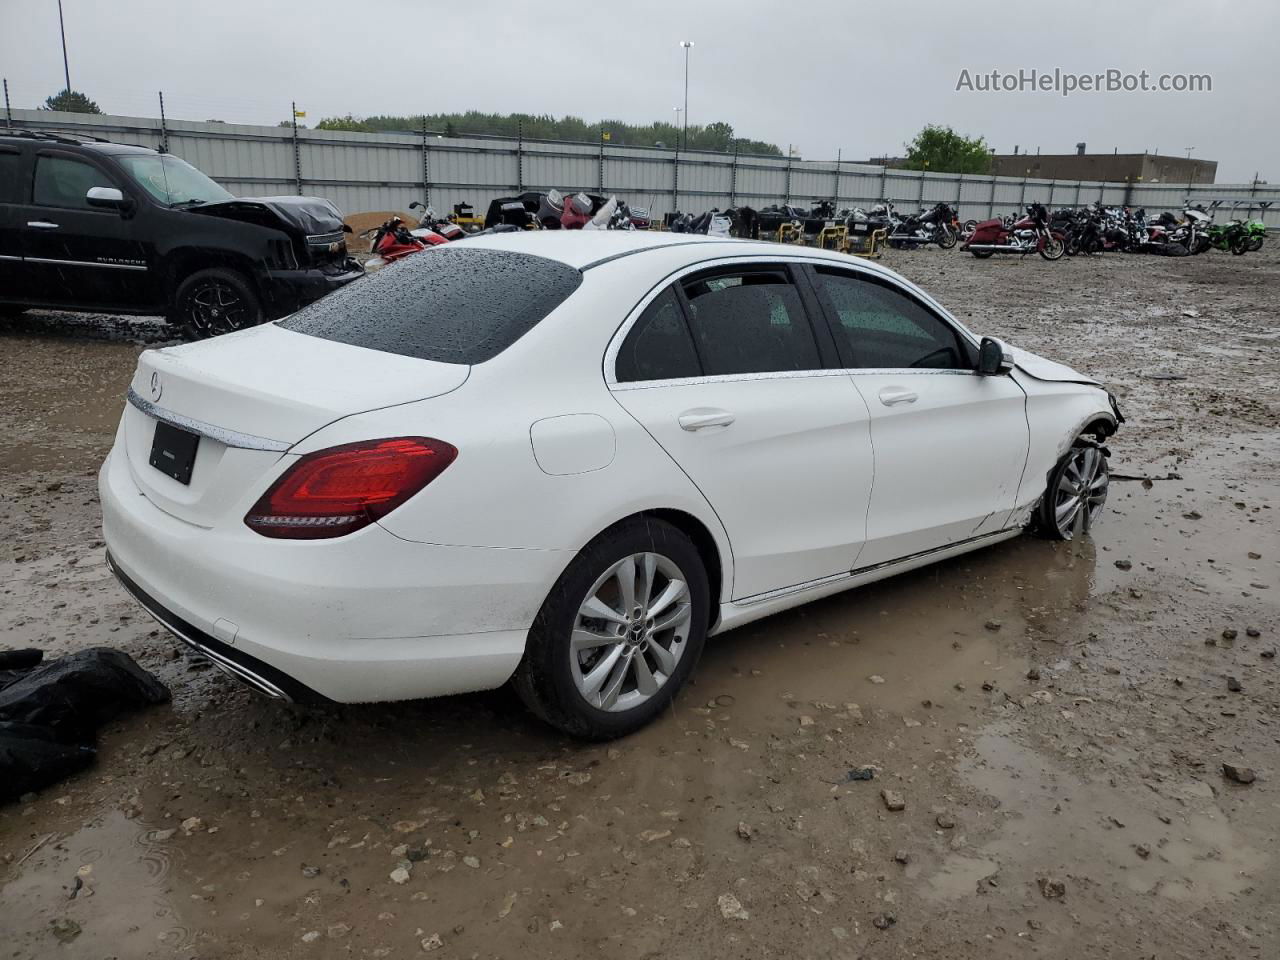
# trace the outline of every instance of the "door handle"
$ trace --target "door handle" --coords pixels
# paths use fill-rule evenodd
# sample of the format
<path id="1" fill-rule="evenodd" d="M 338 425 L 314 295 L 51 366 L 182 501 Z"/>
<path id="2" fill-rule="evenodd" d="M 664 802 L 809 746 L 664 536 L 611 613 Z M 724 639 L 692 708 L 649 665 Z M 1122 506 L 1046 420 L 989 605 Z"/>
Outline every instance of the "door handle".
<path id="1" fill-rule="evenodd" d="M 736 418 L 726 410 L 707 408 L 697 408 L 686 411 L 679 416 L 678 421 L 680 426 L 683 430 L 691 432 L 710 427 L 726 427 L 732 424 Z"/>
<path id="2" fill-rule="evenodd" d="M 884 387 L 878 394 L 879 398 L 883 405 L 890 406 L 906 403 L 914 403 L 918 398 L 918 394 L 913 391 L 899 387 Z"/>
<path id="3" fill-rule="evenodd" d="M 59 229 L 59 224 L 47 221 L 38 220 L 36 221 L 28 221 L 26 225 L 27 227 L 50 230 L 55 229 Z"/>

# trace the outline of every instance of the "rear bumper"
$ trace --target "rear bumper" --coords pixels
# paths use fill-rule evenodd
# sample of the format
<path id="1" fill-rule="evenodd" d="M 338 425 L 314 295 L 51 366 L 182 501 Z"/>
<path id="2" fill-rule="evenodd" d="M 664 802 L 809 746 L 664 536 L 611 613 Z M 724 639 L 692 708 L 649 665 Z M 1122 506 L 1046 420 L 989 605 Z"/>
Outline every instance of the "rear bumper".
<path id="1" fill-rule="evenodd" d="M 328 541 L 281 541 L 258 536 L 236 519 L 209 530 L 167 514 L 145 497 L 132 477 L 124 448 L 116 447 L 98 477 L 104 532 L 112 569 L 128 591 L 173 634 L 227 670 L 269 695 L 304 701 L 370 702 L 420 698 L 496 688 L 510 678 L 523 654 L 527 632 L 552 585 L 571 557 L 566 552 L 447 546 L 404 541 L 375 524 L 349 536 Z"/>
<path id="2" fill-rule="evenodd" d="M 287 315 L 349 283 L 365 275 L 365 271 L 349 259 L 345 269 L 330 269 L 268 270 L 262 277 L 263 291 L 271 314 L 277 317 Z"/>
<path id="3" fill-rule="evenodd" d="M 209 659 L 220 669 L 270 697 L 300 703 L 334 703 L 330 699 L 319 694 L 268 664 L 240 651 L 202 631 L 167 609 L 148 594 L 117 566 L 109 552 L 105 556 L 108 567 L 128 593 L 158 622 L 177 638 Z"/>

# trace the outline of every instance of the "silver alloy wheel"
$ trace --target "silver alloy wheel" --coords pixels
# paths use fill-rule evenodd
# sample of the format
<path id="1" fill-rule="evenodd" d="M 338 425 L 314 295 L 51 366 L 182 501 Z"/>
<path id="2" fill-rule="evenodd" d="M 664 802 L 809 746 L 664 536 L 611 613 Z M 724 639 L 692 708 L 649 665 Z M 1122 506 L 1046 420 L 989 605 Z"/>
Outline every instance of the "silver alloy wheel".
<path id="1" fill-rule="evenodd" d="M 571 638 L 570 663 L 574 683 L 586 702 L 599 709 L 614 713 L 631 709 L 649 700 L 670 680 L 687 647 L 691 617 L 690 594 L 686 577 L 675 563 L 658 553 L 639 553 L 621 559 L 599 577 L 578 609 Z"/>
<path id="2" fill-rule="evenodd" d="M 1109 472 L 1105 455 L 1095 445 L 1077 447 L 1063 470 L 1056 491 L 1054 521 L 1061 538 L 1071 540 L 1076 532 L 1088 533 L 1101 512 L 1109 490 Z"/>

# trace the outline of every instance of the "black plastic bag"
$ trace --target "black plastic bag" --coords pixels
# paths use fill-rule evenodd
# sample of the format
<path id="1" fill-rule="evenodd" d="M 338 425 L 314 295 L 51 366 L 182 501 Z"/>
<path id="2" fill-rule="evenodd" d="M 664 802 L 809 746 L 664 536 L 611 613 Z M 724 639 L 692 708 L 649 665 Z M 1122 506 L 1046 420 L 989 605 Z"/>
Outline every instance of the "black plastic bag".
<path id="1" fill-rule="evenodd" d="M 169 701 L 168 689 L 121 651 L 99 646 L 41 664 L 38 651 L 14 651 L 5 655 L 0 665 L 19 669 L 0 669 L 0 803 L 54 783 L 89 764 L 95 756 L 93 741 L 97 727 L 130 709 Z M 34 664 L 27 669 L 20 669 L 21 664 Z"/>

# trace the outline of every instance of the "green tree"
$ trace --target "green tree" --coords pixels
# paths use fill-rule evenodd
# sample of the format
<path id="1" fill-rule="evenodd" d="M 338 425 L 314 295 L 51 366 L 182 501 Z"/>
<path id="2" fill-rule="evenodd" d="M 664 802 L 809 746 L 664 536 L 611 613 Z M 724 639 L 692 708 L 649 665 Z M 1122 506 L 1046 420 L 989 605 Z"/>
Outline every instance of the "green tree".
<path id="1" fill-rule="evenodd" d="M 371 128 L 366 120 L 349 115 L 342 117 L 324 118 L 317 125 L 317 129 L 353 132 L 377 132 Z"/>
<path id="2" fill-rule="evenodd" d="M 78 91 L 65 89 L 55 95 L 48 97 L 42 109 L 52 111 L 72 112 L 90 114 L 101 114 L 102 112 L 98 105 L 84 94 Z"/>
<path id="3" fill-rule="evenodd" d="M 957 133 L 949 126 L 930 124 L 924 127 L 911 143 L 905 144 L 907 153 L 904 168 L 937 172 L 985 174 L 990 172 L 990 151 L 983 137 L 969 138 Z"/>

